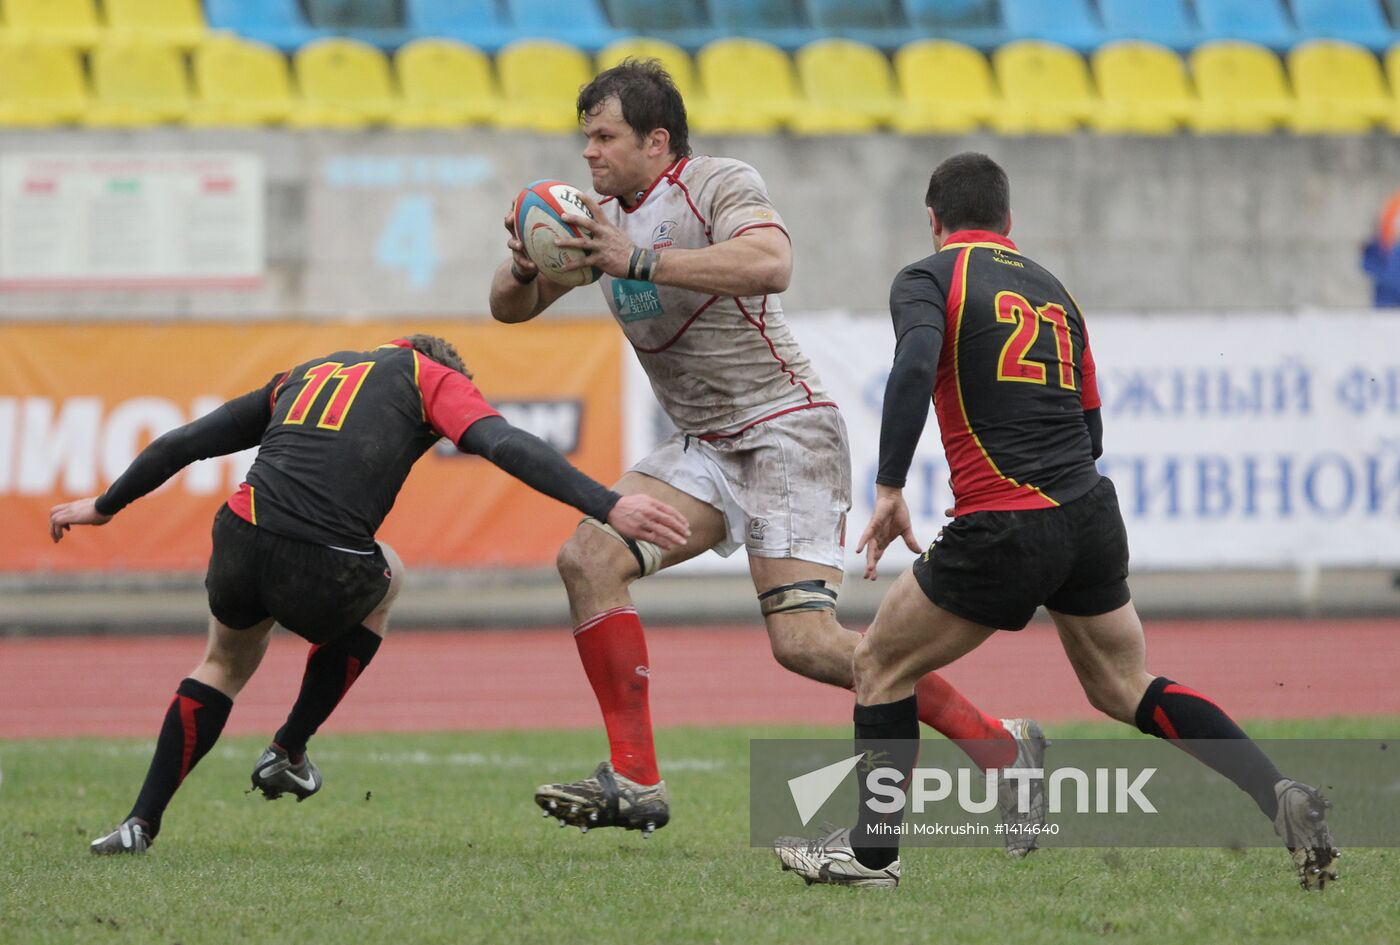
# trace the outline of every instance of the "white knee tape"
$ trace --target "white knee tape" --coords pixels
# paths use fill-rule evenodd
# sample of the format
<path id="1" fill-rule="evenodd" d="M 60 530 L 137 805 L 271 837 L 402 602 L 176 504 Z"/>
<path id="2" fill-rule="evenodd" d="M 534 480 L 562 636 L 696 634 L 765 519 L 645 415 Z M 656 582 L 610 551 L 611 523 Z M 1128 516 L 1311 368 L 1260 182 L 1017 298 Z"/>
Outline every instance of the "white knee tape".
<path id="1" fill-rule="evenodd" d="M 590 516 L 581 521 L 595 527 L 624 544 L 633 555 L 639 565 L 639 577 L 645 577 L 655 573 L 661 568 L 662 552 L 659 546 L 644 540 L 636 540 L 624 537 L 612 526 Z"/>

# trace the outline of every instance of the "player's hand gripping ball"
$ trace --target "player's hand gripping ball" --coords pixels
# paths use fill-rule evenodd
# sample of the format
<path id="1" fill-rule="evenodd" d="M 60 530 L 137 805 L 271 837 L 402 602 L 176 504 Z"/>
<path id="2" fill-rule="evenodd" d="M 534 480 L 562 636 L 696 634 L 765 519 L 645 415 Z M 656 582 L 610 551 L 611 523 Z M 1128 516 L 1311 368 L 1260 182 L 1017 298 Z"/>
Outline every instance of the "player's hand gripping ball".
<path id="1" fill-rule="evenodd" d="M 515 233 L 522 243 L 526 254 L 537 265 L 544 276 L 559 284 L 577 286 L 593 283 L 603 275 L 602 270 L 591 266 L 574 270 L 564 270 L 565 266 L 582 260 L 586 254 L 583 249 L 558 247 L 557 239 L 588 237 L 585 233 L 563 221 L 562 215 L 569 214 L 593 218 L 576 187 L 556 180 L 541 180 L 529 184 L 517 197 L 514 209 Z"/>

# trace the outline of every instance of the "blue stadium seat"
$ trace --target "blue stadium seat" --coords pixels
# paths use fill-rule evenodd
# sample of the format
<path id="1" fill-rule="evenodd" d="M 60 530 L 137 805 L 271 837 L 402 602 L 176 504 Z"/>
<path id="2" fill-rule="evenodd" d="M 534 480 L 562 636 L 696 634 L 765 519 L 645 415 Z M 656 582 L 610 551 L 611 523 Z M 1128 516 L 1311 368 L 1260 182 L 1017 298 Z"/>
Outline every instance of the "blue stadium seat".
<path id="1" fill-rule="evenodd" d="M 340 30 L 363 28 L 383 30 L 399 27 L 397 0 L 302 0 L 309 22 L 313 27 Z"/>
<path id="2" fill-rule="evenodd" d="M 627 33 L 660 38 L 692 51 L 707 43 L 722 37 L 723 33 L 714 26 L 705 10 L 702 0 L 668 0 L 661 2 L 654 0 L 608 0 L 608 8 L 615 26 Z"/>
<path id="3" fill-rule="evenodd" d="M 1204 38 L 1198 24 L 1188 7 L 1187 0 L 1099 0 L 1100 11 L 1108 38 L 1112 40 L 1127 39 L 1149 41 L 1183 52 L 1200 44 Z"/>
<path id="4" fill-rule="evenodd" d="M 205 0 L 205 13 L 211 30 L 229 30 L 247 38 L 270 44 L 286 52 L 294 51 L 304 45 L 328 34 L 308 26 L 303 18 L 296 0 Z"/>
<path id="5" fill-rule="evenodd" d="M 1300 30 L 1306 39 L 1336 39 L 1354 43 L 1378 52 L 1386 50 L 1400 38 L 1387 21 L 1378 0 L 1293 0 L 1293 10 Z"/>
<path id="6" fill-rule="evenodd" d="M 971 46 L 985 51 L 1006 43 L 1008 37 L 995 0 L 902 0 L 914 39 L 935 38 Z"/>
<path id="7" fill-rule="evenodd" d="M 406 0 L 406 21 L 410 30 L 419 37 L 434 37 L 454 39 L 493 53 L 516 38 L 517 34 L 500 17 L 495 0 Z"/>
<path id="8" fill-rule="evenodd" d="M 417 37 L 399 22 L 397 0 L 303 0 L 304 9 L 308 15 L 309 25 L 324 35 L 344 36 L 357 39 L 391 51 Z"/>
<path id="9" fill-rule="evenodd" d="M 1105 35 L 1089 0 L 1002 0 L 1003 14 L 1007 31 L 1013 39 L 1031 39 L 1051 42 L 1085 52 L 1095 49 L 1105 41 Z"/>
<path id="10" fill-rule="evenodd" d="M 814 26 L 829 34 L 889 50 L 894 49 L 916 38 L 907 23 L 897 0 L 806 0 L 807 9 Z"/>
<path id="11" fill-rule="evenodd" d="M 1248 42 L 1278 50 L 1289 48 L 1298 41 L 1299 36 L 1280 0 L 1196 0 L 1196 8 L 1207 40 L 1236 40 Z"/>
<path id="12" fill-rule="evenodd" d="M 709 7 L 715 24 L 725 36 L 753 39 L 775 45 L 790 51 L 821 38 L 821 32 L 813 28 L 807 20 L 798 0 L 709 0 Z"/>
<path id="13" fill-rule="evenodd" d="M 544 38 L 566 43 L 594 54 L 604 46 L 623 37 L 623 33 L 612 28 L 597 0 L 507 0 L 507 5 L 517 36 L 521 38 Z"/>

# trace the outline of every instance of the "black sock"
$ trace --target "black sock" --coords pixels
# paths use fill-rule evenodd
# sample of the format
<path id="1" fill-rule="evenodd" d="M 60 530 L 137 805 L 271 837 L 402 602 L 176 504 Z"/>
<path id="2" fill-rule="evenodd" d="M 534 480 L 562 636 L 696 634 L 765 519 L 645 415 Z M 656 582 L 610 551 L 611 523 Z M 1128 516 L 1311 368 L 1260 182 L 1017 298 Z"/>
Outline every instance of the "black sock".
<path id="1" fill-rule="evenodd" d="M 357 626 L 323 645 L 314 646 L 309 654 L 299 695 L 286 721 L 274 738 L 275 743 L 283 748 L 295 762 L 301 759 L 309 739 L 326 720 L 376 653 L 383 639 L 362 625 Z"/>
<path id="2" fill-rule="evenodd" d="M 229 697 L 212 687 L 190 678 L 181 681 L 165 714 L 154 755 L 136 802 L 130 814 L 146 822 L 153 838 L 159 831 L 163 813 L 182 781 L 218 739 L 233 704 Z"/>
<path id="3" fill-rule="evenodd" d="M 856 752 L 874 752 L 880 767 L 892 767 L 902 772 L 901 785 L 907 789 L 917 758 L 920 735 L 917 696 L 912 696 L 896 702 L 869 706 L 857 704 L 854 710 Z M 884 869 L 898 858 L 898 828 L 903 820 L 903 809 L 888 815 L 875 814 L 867 804 L 872 795 L 866 784 L 867 764 L 863 762 L 856 767 L 860 780 L 860 809 L 857 824 L 851 833 L 853 852 L 860 863 L 870 869 Z M 865 846 L 873 838 L 880 838 L 880 846 Z"/>
<path id="4" fill-rule="evenodd" d="M 1264 814 L 1272 820 L 1277 814 L 1277 800 L 1273 787 L 1283 777 L 1275 765 L 1235 722 L 1218 706 L 1200 693 L 1164 677 L 1156 677 L 1150 685 L 1136 711 L 1135 724 L 1144 733 L 1173 741 L 1190 740 L 1188 753 L 1229 779 L 1251 796 Z"/>

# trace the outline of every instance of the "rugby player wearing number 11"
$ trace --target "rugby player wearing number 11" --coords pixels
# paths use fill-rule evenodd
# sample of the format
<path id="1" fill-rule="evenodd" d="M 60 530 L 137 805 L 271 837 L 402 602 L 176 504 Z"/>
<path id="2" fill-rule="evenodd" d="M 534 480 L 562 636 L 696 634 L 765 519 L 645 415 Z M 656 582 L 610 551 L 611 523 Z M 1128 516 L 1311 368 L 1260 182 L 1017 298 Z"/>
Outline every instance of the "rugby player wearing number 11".
<path id="1" fill-rule="evenodd" d="M 304 363 L 152 442 L 102 495 L 60 504 L 50 511 L 51 538 L 58 543 L 73 525 L 99 526 L 196 460 L 259 447 L 246 480 L 215 516 L 206 586 L 211 615 L 205 657 L 179 685 L 166 711 L 150 767 L 132 810 L 118 827 L 90 844 L 95 854 L 144 854 L 161 829 L 163 814 L 183 780 L 217 741 L 236 698 L 263 658 L 275 622 L 313 643 L 297 700 L 285 724 L 253 768 L 251 785 L 270 800 L 289 793 L 302 800 L 321 790 L 322 776 L 306 754 L 306 743 L 339 703 L 378 650 L 404 570 L 390 546 L 374 538 L 415 462 L 443 436 L 467 453 L 481 456 L 529 486 L 599 519 L 631 538 L 673 548 L 690 533 L 680 513 L 650 496 L 620 496 L 581 473 L 544 441 L 507 423 L 479 393 L 454 347 L 436 335 L 416 334 L 368 351 L 342 351 Z"/>

